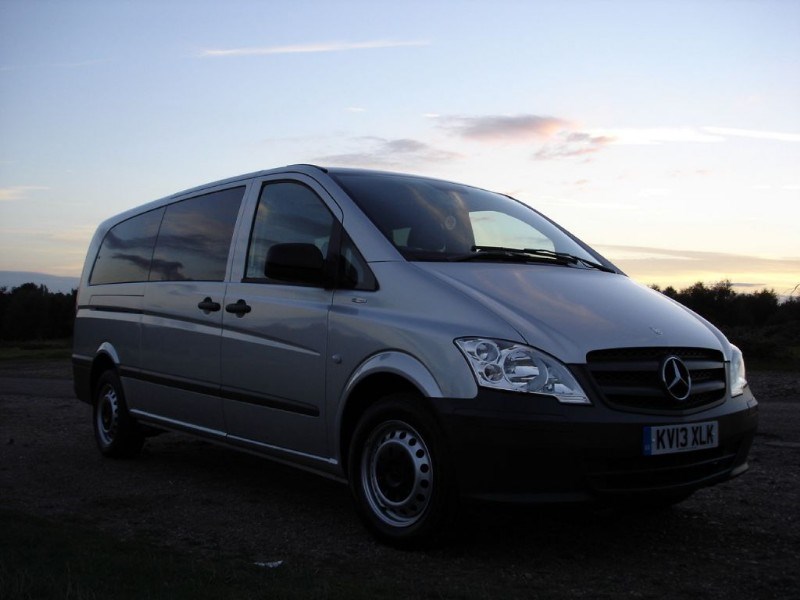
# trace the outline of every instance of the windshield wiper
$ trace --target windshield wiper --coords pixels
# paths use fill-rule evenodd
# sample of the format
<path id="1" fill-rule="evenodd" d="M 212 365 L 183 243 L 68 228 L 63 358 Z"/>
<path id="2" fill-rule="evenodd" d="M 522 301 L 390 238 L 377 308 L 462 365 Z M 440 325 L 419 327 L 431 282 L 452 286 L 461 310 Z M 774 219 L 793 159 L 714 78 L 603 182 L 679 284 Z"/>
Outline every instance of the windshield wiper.
<path id="1" fill-rule="evenodd" d="M 488 259 L 500 259 L 510 257 L 526 260 L 533 259 L 550 259 L 559 264 L 581 265 L 606 272 L 616 273 L 616 271 L 597 262 L 567 253 L 545 249 L 515 248 L 496 246 L 487 246 L 481 245 L 471 247 L 472 254 L 460 256 L 456 260 L 462 261 Z"/>

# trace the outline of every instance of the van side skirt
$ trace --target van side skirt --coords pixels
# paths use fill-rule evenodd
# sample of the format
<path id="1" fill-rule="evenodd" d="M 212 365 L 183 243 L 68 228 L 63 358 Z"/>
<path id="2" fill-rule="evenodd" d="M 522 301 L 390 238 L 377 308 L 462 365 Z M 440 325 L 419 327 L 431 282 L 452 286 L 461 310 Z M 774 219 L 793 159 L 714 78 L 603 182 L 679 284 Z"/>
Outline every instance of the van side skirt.
<path id="1" fill-rule="evenodd" d="M 220 387 L 196 382 L 174 377 L 170 377 L 138 369 L 122 368 L 120 372 L 121 377 L 135 379 L 149 383 L 180 389 L 186 391 L 212 396 L 218 396 L 222 398 L 313 417 L 320 417 L 320 410 L 313 405 L 295 402 L 281 398 L 277 398 L 231 387 Z"/>

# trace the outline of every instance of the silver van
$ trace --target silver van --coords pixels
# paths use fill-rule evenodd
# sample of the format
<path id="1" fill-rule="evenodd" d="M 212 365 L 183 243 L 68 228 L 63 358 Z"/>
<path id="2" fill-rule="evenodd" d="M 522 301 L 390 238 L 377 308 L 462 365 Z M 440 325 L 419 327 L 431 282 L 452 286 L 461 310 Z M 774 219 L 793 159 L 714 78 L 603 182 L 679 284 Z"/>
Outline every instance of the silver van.
<path id="1" fill-rule="evenodd" d="M 461 500 L 535 503 L 598 500 L 666 506 L 743 473 L 757 424 L 757 403 L 747 385 L 742 355 L 713 325 L 659 293 L 632 281 L 601 255 L 529 206 L 503 195 L 447 181 L 372 171 L 297 165 L 235 177 L 185 191 L 121 214 L 100 225 L 90 245 L 79 288 L 73 359 L 76 396 L 94 406 L 94 431 L 101 453 L 115 458 L 137 455 L 147 435 L 164 430 L 182 431 L 348 482 L 363 523 L 382 541 L 403 546 L 426 542 L 441 532 Z"/>

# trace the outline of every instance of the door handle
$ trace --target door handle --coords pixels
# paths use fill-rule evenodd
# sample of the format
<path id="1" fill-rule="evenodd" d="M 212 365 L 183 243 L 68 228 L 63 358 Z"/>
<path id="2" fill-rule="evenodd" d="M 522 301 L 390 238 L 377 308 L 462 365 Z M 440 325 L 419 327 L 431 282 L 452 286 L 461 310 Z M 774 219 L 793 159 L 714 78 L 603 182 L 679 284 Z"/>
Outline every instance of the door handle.
<path id="1" fill-rule="evenodd" d="M 248 313 L 252 310 L 250 306 L 243 299 L 239 299 L 236 303 L 227 304 L 225 308 L 226 312 L 234 314 L 238 317 L 241 317 Z"/>
<path id="2" fill-rule="evenodd" d="M 221 305 L 218 303 L 213 301 L 210 297 L 207 297 L 196 306 L 200 309 L 206 313 L 215 312 L 219 311 L 221 309 Z"/>

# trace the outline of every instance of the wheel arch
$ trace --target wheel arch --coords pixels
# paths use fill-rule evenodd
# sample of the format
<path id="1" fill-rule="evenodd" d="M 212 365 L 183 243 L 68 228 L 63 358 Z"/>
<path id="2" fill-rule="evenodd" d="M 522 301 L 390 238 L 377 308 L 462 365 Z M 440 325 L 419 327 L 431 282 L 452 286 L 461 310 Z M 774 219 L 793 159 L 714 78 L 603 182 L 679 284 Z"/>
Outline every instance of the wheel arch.
<path id="1" fill-rule="evenodd" d="M 400 352 L 386 352 L 370 357 L 356 370 L 348 382 L 343 395 L 334 430 L 336 434 L 335 447 L 338 452 L 338 460 L 346 477 L 348 473 L 348 459 L 351 439 L 361 416 L 369 406 L 381 398 L 391 393 L 409 393 L 417 396 L 428 410 L 431 404 L 426 399 L 434 397 L 443 397 L 442 390 L 429 370 L 418 360 L 410 355 Z"/>
<path id="2" fill-rule="evenodd" d="M 94 397 L 96 390 L 98 381 L 104 372 L 111 370 L 116 371 L 119 375 L 119 365 L 120 363 L 118 354 L 113 346 L 105 341 L 98 349 L 92 362 L 90 377 L 90 393 L 91 403 L 96 402 Z"/>

